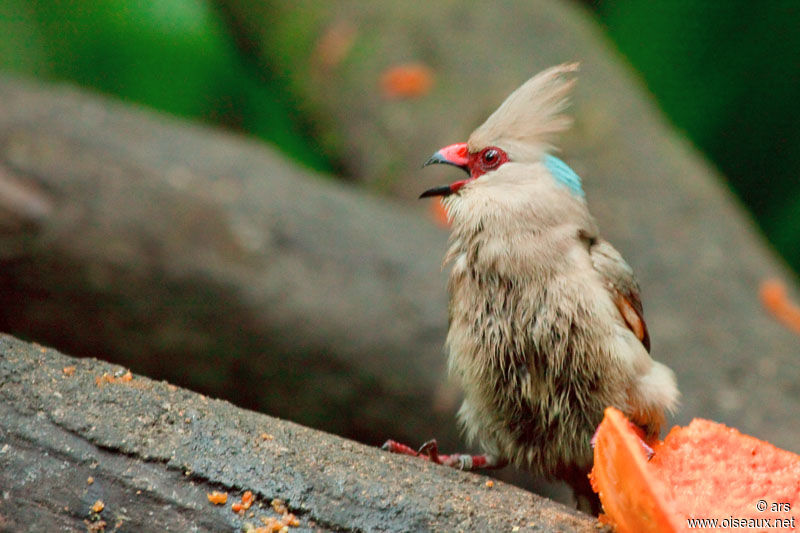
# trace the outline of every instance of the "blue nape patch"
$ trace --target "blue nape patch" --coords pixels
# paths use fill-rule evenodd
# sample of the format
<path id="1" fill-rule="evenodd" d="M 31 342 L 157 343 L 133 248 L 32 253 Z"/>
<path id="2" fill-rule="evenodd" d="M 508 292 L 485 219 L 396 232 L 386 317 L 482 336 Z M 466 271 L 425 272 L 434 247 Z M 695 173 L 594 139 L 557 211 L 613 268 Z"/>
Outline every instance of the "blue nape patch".
<path id="1" fill-rule="evenodd" d="M 547 153 L 543 159 L 544 165 L 551 173 L 557 182 L 569 188 L 572 193 L 584 199 L 585 194 L 582 188 L 581 178 L 565 163 L 558 158 Z"/>

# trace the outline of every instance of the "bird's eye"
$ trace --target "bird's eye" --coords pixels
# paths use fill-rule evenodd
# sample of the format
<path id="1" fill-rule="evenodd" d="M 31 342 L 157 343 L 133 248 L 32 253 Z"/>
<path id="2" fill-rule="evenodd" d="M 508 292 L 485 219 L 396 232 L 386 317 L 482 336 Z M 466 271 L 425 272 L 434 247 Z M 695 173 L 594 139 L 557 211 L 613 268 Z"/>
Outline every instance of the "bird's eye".
<path id="1" fill-rule="evenodd" d="M 506 152 L 495 146 L 490 146 L 470 154 L 469 165 L 471 176 L 475 178 L 488 172 L 496 169 L 510 160 Z"/>
<path id="2" fill-rule="evenodd" d="M 508 161 L 508 157 L 506 153 L 497 147 L 488 147 L 482 151 L 480 157 L 480 166 L 483 172 L 489 171 L 495 169 L 507 161 Z"/>

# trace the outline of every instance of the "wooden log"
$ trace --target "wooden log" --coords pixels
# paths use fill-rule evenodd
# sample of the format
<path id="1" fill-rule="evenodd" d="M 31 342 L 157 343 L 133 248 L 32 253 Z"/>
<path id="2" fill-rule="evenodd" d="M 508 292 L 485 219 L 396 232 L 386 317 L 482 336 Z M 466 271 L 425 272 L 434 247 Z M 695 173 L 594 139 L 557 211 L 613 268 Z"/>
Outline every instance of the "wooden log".
<path id="1" fill-rule="evenodd" d="M 500 481 L 488 488 L 487 478 L 432 464 L 416 458 L 401 457 L 296 424 L 249 411 L 168 384 L 125 373 L 121 367 L 89 358 L 77 359 L 0 334 L 0 529 L 4 531 L 194 531 L 201 532 L 246 531 L 248 526 L 263 526 L 261 519 L 282 519 L 270 505 L 273 499 L 281 499 L 300 522 L 292 531 L 513 531 L 597 531 L 594 519 Z M 255 495 L 252 506 L 239 515 L 231 508 L 247 489 Z M 228 492 L 226 505 L 212 505 L 206 495 L 213 491 Z"/>

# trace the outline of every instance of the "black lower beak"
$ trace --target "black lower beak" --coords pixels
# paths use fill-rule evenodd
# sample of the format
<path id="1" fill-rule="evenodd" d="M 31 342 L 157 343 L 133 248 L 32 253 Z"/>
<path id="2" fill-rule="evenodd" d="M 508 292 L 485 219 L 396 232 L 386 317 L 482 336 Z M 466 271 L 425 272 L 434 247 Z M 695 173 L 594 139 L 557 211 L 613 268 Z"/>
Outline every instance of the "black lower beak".
<path id="1" fill-rule="evenodd" d="M 420 200 L 422 198 L 438 196 L 447 196 L 452 194 L 452 188 L 448 185 L 431 188 L 425 191 L 419 196 Z"/>

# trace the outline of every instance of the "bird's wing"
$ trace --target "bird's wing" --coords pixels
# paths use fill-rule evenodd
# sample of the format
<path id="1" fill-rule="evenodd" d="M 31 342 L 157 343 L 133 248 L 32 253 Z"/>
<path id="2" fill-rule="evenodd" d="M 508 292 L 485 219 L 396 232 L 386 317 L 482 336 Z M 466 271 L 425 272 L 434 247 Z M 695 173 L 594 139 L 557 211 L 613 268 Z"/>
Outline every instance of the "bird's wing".
<path id="1" fill-rule="evenodd" d="M 590 257 L 595 270 L 601 275 L 622 317 L 627 325 L 649 352 L 650 348 L 650 339 L 646 324 L 644 320 L 639 286 L 636 280 L 632 269 L 613 246 L 605 240 L 599 239 L 593 239 L 589 246 Z"/>

